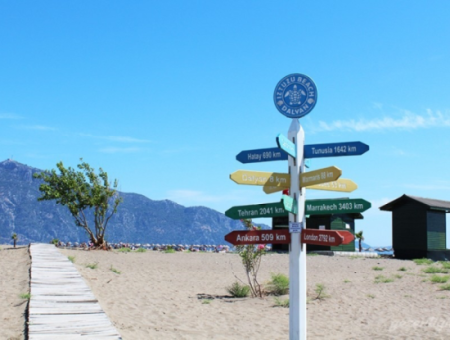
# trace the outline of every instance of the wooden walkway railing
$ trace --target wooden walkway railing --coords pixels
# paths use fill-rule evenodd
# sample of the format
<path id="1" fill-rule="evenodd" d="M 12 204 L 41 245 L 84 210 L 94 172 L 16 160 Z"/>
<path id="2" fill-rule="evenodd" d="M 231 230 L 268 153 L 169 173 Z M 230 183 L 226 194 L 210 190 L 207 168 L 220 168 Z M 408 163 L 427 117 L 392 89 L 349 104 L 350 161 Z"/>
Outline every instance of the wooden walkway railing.
<path id="1" fill-rule="evenodd" d="M 29 304 L 28 323 L 28 340 L 75 339 L 122 339 L 117 331 L 103 311 L 94 295 L 74 266 L 65 256 L 61 254 L 55 246 L 50 244 L 30 244 L 31 262 L 31 285 L 30 290 L 31 296 Z"/>

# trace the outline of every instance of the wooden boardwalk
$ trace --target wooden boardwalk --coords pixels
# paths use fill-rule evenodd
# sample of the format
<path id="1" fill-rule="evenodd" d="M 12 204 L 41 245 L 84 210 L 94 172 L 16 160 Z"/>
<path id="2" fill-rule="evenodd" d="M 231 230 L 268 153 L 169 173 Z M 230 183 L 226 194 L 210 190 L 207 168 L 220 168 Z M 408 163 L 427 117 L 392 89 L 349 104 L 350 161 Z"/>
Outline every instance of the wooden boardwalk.
<path id="1" fill-rule="evenodd" d="M 94 295 L 74 266 L 65 256 L 61 254 L 55 246 L 50 244 L 30 244 L 31 262 L 31 284 L 30 291 L 28 336 L 28 340 L 77 339 L 122 339 L 117 331 L 103 311 Z"/>

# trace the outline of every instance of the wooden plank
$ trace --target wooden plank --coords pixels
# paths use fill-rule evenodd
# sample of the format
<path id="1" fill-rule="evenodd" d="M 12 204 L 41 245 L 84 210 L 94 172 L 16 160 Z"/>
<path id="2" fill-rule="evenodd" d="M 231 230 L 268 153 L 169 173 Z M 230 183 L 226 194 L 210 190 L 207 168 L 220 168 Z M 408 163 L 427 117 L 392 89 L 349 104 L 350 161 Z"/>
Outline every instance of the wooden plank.
<path id="1" fill-rule="evenodd" d="M 122 339 L 119 334 L 99 305 L 97 300 L 73 264 L 52 245 L 46 244 L 30 244 L 30 251 L 32 262 L 31 267 L 30 302 L 28 308 L 28 336 L 29 340 L 76 339 Z"/>

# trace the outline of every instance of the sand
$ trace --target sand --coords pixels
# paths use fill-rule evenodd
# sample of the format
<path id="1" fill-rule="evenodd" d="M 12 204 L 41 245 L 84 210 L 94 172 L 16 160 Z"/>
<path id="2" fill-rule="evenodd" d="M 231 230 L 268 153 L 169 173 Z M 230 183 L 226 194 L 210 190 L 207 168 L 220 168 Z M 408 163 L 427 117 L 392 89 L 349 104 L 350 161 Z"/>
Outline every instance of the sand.
<path id="1" fill-rule="evenodd" d="M 30 259 L 27 247 L 20 246 L 15 249 L 11 246 L 0 246 L 0 339 L 8 339 L 12 340 L 25 339 L 25 330 L 27 299 L 20 298 L 20 294 L 24 294 L 29 293 L 29 277 Z"/>
<path id="2" fill-rule="evenodd" d="M 61 249 L 63 255 L 75 257 L 75 265 L 93 291 L 102 307 L 124 339 L 289 339 L 289 309 L 275 306 L 274 297 L 235 299 L 230 297 L 225 288 L 236 280 L 234 273 L 244 281 L 245 275 L 239 258 L 236 254 L 196 253 L 167 253 L 151 251 L 144 253 L 120 253 L 116 252 L 69 250 Z M 307 260 L 308 290 L 308 339 L 450 339 L 450 291 L 440 290 L 441 284 L 435 284 L 430 281 L 431 274 L 425 274 L 422 270 L 427 266 L 420 266 L 411 261 L 384 259 L 308 256 Z M 28 290 L 28 276 L 29 260 L 26 248 L 0 250 L 0 269 L 1 275 L 0 294 L 0 339 L 23 339 L 25 301 L 17 297 Z M 270 280 L 270 273 L 288 273 L 288 254 L 268 254 L 263 259 L 259 276 L 261 283 Z M 323 299 L 316 299 L 315 284 L 323 284 L 327 296 Z M 378 275 L 393 279 L 392 283 L 375 282 Z M 98 263 L 97 269 L 89 269 L 85 265 Z M 399 271 L 403 266 L 407 271 Z M 372 268 L 381 267 L 381 271 Z"/>
<path id="3" fill-rule="evenodd" d="M 116 252 L 61 250 L 66 255 L 75 256 L 75 265 L 92 289 L 104 310 L 124 339 L 289 339 L 289 309 L 275 306 L 274 297 L 232 299 L 225 289 L 236 280 L 234 273 L 244 281 L 245 275 L 238 255 L 215 253 L 167 253 L 151 251 L 144 253 L 120 253 Z M 450 291 L 439 290 L 441 285 L 430 283 L 431 274 L 421 272 L 427 266 L 420 266 L 411 261 L 384 259 L 308 256 L 307 260 L 308 290 L 308 339 L 450 339 Z M 270 280 L 270 273 L 288 273 L 288 254 L 267 254 L 263 259 L 259 276 L 261 283 Z M 315 287 L 323 283 L 327 297 L 323 299 L 316 299 Z M 391 283 L 376 283 L 375 278 L 379 275 L 394 279 Z M 98 263 L 97 269 L 88 269 L 86 264 Z M 114 273 L 111 269 L 118 270 L 120 274 Z M 377 271 L 373 267 L 384 268 Z M 403 266 L 407 271 L 399 271 Z"/>

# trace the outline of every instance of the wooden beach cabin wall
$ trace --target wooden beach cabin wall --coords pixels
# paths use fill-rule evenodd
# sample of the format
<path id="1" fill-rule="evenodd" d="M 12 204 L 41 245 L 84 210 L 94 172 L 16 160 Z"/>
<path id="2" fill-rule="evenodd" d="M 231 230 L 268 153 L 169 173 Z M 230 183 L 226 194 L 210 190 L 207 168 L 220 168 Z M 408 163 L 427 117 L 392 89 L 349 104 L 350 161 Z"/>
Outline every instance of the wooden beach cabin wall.
<path id="1" fill-rule="evenodd" d="M 441 260 L 450 259 L 450 250 L 447 250 L 446 239 L 446 213 L 450 212 L 450 202 L 446 201 L 430 199 L 406 195 L 404 195 L 379 208 L 380 210 L 392 212 L 392 243 L 395 257 L 401 259 L 409 259 L 422 258 L 426 257 L 437 260 Z"/>
<path id="2" fill-rule="evenodd" d="M 361 214 L 330 214 L 328 215 L 311 215 L 306 218 L 306 228 L 311 229 L 320 229 L 321 226 L 325 226 L 325 230 L 343 230 L 351 232 L 353 235 L 355 232 L 355 219 L 359 219 L 363 218 Z M 348 251 L 355 252 L 355 240 L 354 240 L 348 244 L 335 247 L 307 244 L 307 251 Z M 288 216 L 284 216 L 282 217 L 276 217 L 272 218 L 272 229 L 288 229 Z M 279 244 L 274 244 L 272 249 L 276 251 L 289 251 L 289 245 Z"/>

